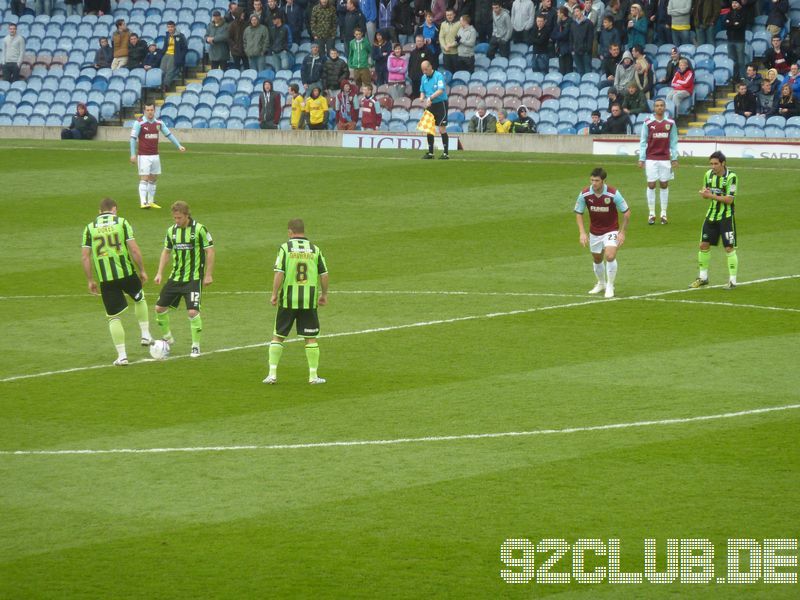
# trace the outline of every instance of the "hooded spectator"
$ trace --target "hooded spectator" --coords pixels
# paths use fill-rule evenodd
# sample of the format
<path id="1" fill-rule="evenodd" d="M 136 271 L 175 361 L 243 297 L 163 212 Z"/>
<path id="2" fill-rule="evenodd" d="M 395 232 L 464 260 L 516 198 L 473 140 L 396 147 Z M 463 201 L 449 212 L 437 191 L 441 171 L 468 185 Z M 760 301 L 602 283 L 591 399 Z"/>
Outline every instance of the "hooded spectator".
<path id="1" fill-rule="evenodd" d="M 511 129 L 511 133 L 521 133 L 526 134 L 537 133 L 537 127 L 533 120 L 528 116 L 528 112 L 526 107 L 523 105 L 517 108 L 517 118 L 512 122 Z"/>
<path id="2" fill-rule="evenodd" d="M 88 140 L 92 139 L 96 136 L 98 124 L 97 119 L 89 113 L 85 104 L 79 102 L 76 112 L 73 116 L 69 127 L 61 130 L 61 139 Z"/>
<path id="3" fill-rule="evenodd" d="M 470 120 L 468 124 L 468 131 L 471 133 L 496 133 L 496 126 L 497 120 L 494 115 L 488 112 L 485 102 L 478 100 L 476 107 L 476 113 Z"/>
<path id="4" fill-rule="evenodd" d="M 626 91 L 629 83 L 633 81 L 636 74 L 635 65 L 631 52 L 626 50 L 622 55 L 622 59 L 617 66 L 614 78 L 614 86 L 616 89 L 618 94 L 623 95 Z"/>

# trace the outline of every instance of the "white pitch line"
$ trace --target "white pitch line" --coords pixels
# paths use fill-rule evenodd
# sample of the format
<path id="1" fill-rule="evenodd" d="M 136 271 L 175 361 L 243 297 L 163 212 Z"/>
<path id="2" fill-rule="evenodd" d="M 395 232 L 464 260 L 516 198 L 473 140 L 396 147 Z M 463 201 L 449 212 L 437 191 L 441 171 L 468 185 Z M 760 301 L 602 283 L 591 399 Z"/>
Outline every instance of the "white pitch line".
<path id="1" fill-rule="evenodd" d="M 321 338 L 333 338 L 401 330 L 475 320 L 534 313 L 603 303 L 647 299 L 665 295 L 697 291 L 687 288 L 676 289 L 626 297 L 616 297 L 612 299 L 592 299 L 584 301 L 514 310 L 433 320 L 390 326 L 379 327 L 353 331 L 328 334 L 319 336 Z M 0 383 L 4 383 L 28 379 L 114 367 L 110 364 L 79 367 L 6 377 L 0 379 Z M 230 352 L 267 346 L 268 342 L 256 343 L 213 350 L 205 352 L 206 355 L 211 354 Z M 741 286 L 796 278 L 800 278 L 800 275 L 788 275 L 760 279 L 738 283 Z M 152 358 L 129 362 L 129 366 L 139 364 L 152 362 Z M 168 360 L 187 358 L 188 354 L 172 356 Z M 286 343 L 298 342 L 300 338 L 286 339 Z M 708 287 L 713 288 L 725 287 L 722 285 Z"/>
<path id="2" fill-rule="evenodd" d="M 517 431 L 401 438 L 378 440 L 353 440 L 286 444 L 250 445 L 144 448 L 84 449 L 0 451 L 1 456 L 49 456 L 82 455 L 137 454 L 151 454 L 286 450 L 343 447 L 374 446 L 385 446 L 403 444 L 523 437 L 579 433 L 704 422 L 800 409 L 800 403 L 781 406 L 769 407 L 708 415 L 689 417 L 616 423 L 602 425 L 521 431 Z"/>
<path id="3" fill-rule="evenodd" d="M 655 298 L 642 298 L 646 301 L 672 303 L 707 305 L 712 305 L 756 309 L 771 311 L 792 312 L 800 313 L 800 309 L 784 307 L 779 307 L 764 305 L 747 304 L 730 302 L 706 301 L 677 299 Z"/>

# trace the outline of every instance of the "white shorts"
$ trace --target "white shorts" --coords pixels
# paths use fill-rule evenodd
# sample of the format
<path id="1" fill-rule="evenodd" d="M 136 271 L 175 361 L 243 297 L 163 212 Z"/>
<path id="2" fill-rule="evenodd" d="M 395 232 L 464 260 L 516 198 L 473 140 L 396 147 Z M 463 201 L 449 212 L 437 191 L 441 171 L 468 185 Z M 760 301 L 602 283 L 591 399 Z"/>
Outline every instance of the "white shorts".
<path id="1" fill-rule="evenodd" d="M 674 176 L 672 170 L 671 161 L 667 160 L 645 160 L 645 167 L 647 182 L 653 182 L 658 181 L 665 182 L 671 180 Z"/>
<path id="2" fill-rule="evenodd" d="M 618 239 L 618 231 L 613 231 L 598 236 L 590 233 L 589 236 L 589 243 L 590 251 L 594 254 L 599 254 L 603 252 L 604 248 L 609 247 L 618 247 L 617 237 Z"/>
<path id="3" fill-rule="evenodd" d="M 161 173 L 160 155 L 138 155 L 138 171 L 139 175 L 160 175 Z"/>

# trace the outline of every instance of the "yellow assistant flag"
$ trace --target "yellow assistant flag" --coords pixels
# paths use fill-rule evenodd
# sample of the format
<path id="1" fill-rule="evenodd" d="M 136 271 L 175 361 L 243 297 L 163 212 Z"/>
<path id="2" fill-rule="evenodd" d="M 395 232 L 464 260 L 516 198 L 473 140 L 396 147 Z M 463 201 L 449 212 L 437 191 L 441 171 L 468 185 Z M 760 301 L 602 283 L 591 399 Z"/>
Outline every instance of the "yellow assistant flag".
<path id="1" fill-rule="evenodd" d="M 436 130 L 435 118 L 432 112 L 425 110 L 420 120 L 417 125 L 416 129 L 421 132 L 431 135 L 436 135 L 437 129 Z"/>

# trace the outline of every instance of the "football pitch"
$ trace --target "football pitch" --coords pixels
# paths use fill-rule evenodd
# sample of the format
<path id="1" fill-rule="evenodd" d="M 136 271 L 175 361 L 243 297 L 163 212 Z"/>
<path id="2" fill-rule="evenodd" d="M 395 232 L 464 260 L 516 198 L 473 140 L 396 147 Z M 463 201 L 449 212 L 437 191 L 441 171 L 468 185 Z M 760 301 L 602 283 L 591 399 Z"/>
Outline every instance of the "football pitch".
<path id="1" fill-rule="evenodd" d="M 730 160 L 740 180 L 736 203 L 740 286 L 728 291 L 724 251 L 713 247 L 709 288 L 690 290 L 706 201 L 698 196 L 707 160 L 683 159 L 670 189 L 670 225 L 648 226 L 643 174 L 630 157 L 456 153 L 450 161 L 422 161 L 410 152 L 194 145 L 183 156 L 162 139 L 163 171 L 156 196 L 163 210 L 139 211 L 135 168 L 128 162 L 128 143 L 67 143 L 0 140 L 0 544 L 0 598 L 530 598 L 797 598 L 800 583 L 765 583 L 798 574 L 798 548 L 789 543 L 768 561 L 770 541 L 800 538 L 800 374 L 800 262 L 797 257 L 799 168 L 796 161 Z M 203 356 L 189 361 L 190 331 L 183 309 L 172 314 L 173 356 L 156 363 L 141 346 L 132 308 L 124 314 L 130 366 L 118 369 L 100 298 L 89 296 L 80 264 L 81 233 L 107 195 L 134 227 L 150 278 L 154 277 L 173 201 L 184 199 L 215 239 L 215 283 L 203 291 Z M 276 386 L 262 385 L 275 312 L 269 301 L 273 260 L 293 217 L 305 219 L 307 236 L 324 250 L 330 272 L 330 305 L 320 308 L 322 386 L 309 386 L 302 342 L 286 344 Z M 617 299 L 588 296 L 594 281 L 589 251 L 579 244 L 573 206 L 593 167 L 603 165 L 632 208 L 631 227 L 618 256 Z M 657 570 L 673 583 L 616 584 L 612 571 L 645 574 L 645 540 L 656 540 Z M 755 540 L 741 562 L 754 583 L 732 584 L 728 539 Z M 670 540 L 681 540 L 680 569 L 666 557 Z M 151 281 L 144 287 L 152 311 L 159 288 Z M 692 555 L 690 539 L 709 541 Z"/>

